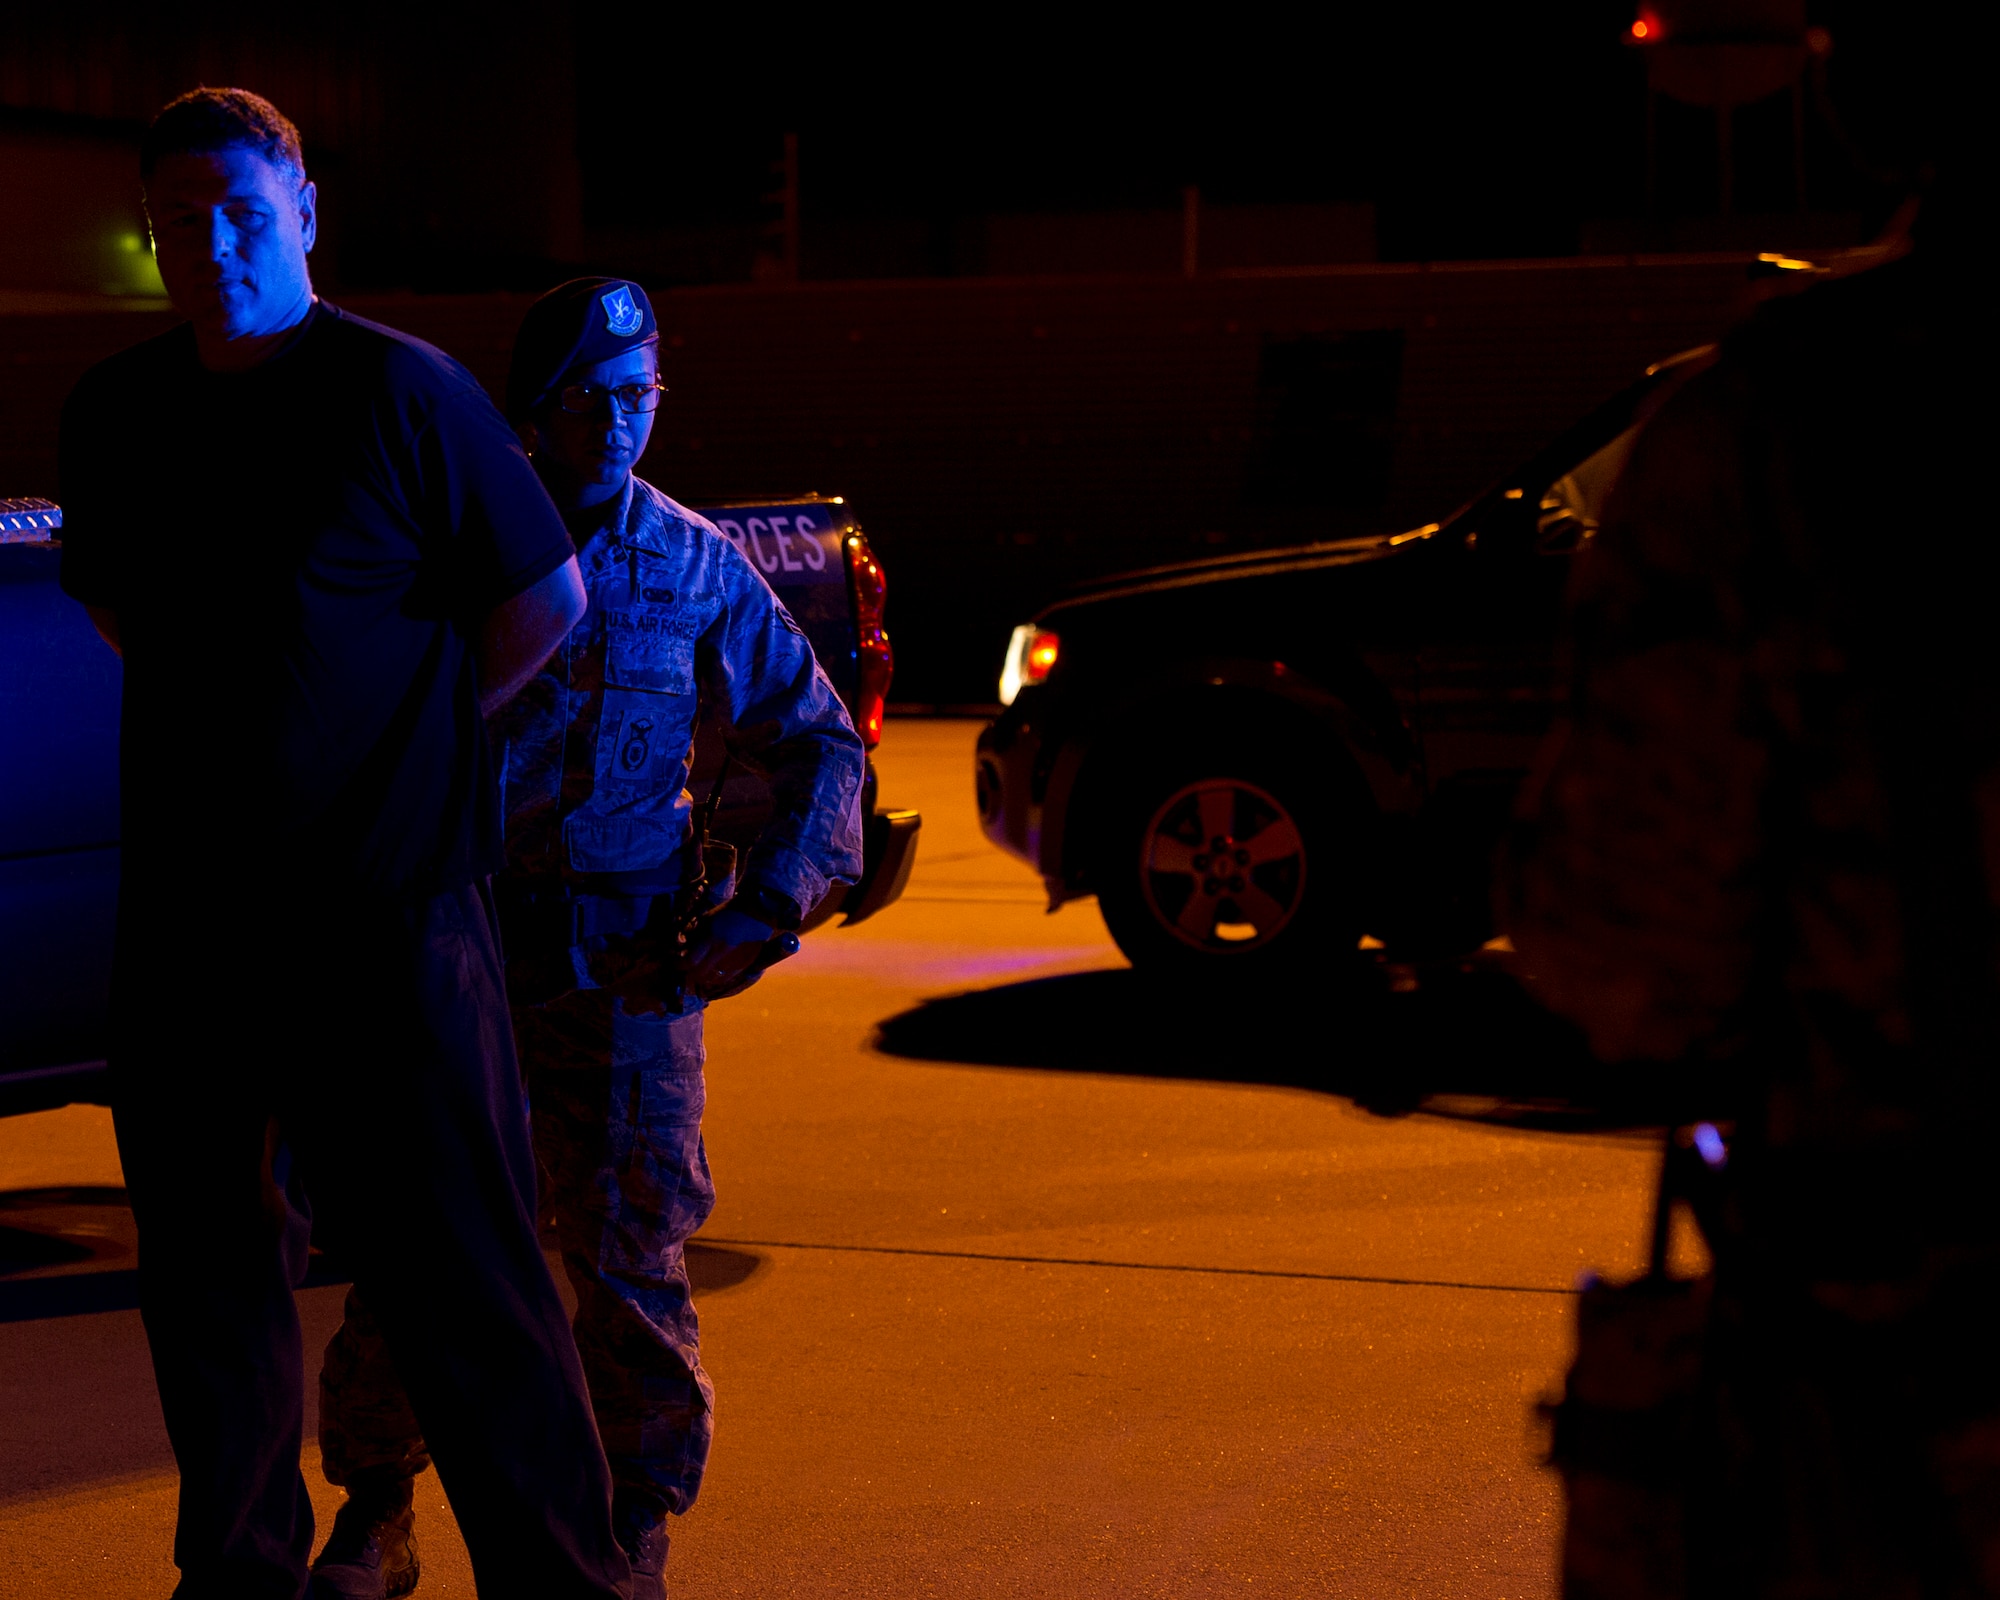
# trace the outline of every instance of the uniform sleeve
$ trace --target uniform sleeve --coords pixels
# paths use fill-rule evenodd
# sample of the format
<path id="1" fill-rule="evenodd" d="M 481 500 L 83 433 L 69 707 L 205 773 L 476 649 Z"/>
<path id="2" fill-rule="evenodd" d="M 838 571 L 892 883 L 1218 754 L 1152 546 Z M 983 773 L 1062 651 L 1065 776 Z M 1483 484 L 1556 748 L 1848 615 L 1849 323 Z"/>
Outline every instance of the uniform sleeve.
<path id="1" fill-rule="evenodd" d="M 565 564 L 575 553 L 566 528 L 515 435 L 482 390 L 470 386 L 444 400 L 434 412 L 419 455 L 427 485 L 453 537 L 467 613 L 480 616 L 520 594 Z"/>
<path id="2" fill-rule="evenodd" d="M 117 485 L 101 455 L 105 432 L 92 375 L 86 375 L 65 401 L 60 420 L 58 450 L 58 498 L 63 510 L 59 583 L 66 593 L 84 604 L 117 611 L 122 599 L 122 534 L 126 521 L 115 511 Z"/>
<path id="3" fill-rule="evenodd" d="M 843 705 L 799 627 L 764 580 L 726 539 L 715 535 L 724 609 L 699 642 L 697 662 L 707 703 L 725 714 L 732 753 L 761 770 L 769 781 L 775 808 L 746 868 L 743 888 L 780 896 L 805 916 L 836 882 L 857 882 L 863 867 L 859 808 L 866 754 Z"/>
<path id="4" fill-rule="evenodd" d="M 1505 918 L 1529 983 L 1544 1003 L 1582 1027 L 1599 1059 L 1671 1061 L 1718 1045 L 1747 997 L 1763 909 L 1764 813 L 1773 757 L 1742 578 L 1752 540 L 1752 514 L 1743 461 L 1746 409 L 1732 373 L 1721 367 L 1692 382 L 1642 434 L 1598 536 L 1579 564 L 1572 608 L 1573 683 L 1569 715 L 1551 737 L 1525 795 Z"/>

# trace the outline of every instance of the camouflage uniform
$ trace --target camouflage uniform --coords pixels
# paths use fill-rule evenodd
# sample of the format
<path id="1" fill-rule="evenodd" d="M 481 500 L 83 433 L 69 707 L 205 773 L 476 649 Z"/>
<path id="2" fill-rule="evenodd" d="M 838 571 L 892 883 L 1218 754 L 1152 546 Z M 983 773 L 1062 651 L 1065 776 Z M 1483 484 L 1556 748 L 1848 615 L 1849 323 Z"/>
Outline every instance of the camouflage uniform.
<path id="1" fill-rule="evenodd" d="M 1642 431 L 1597 540 L 1580 561 L 1574 603 L 1573 713 L 1532 788 L 1509 929 L 1542 998 L 1584 1027 L 1601 1059 L 1639 1071 L 1665 1063 L 1722 1090 L 1739 1123 L 1721 1183 L 1701 1213 L 1718 1264 L 1706 1359 L 1706 1429 L 1692 1478 L 1687 1592 L 1722 1596 L 2000 1594 L 2000 1188 L 1989 1168 L 2000 1071 L 2000 569 L 1982 469 L 1992 453 L 1971 400 L 1990 360 L 1981 286 L 1920 254 L 1768 307 Z"/>
<path id="2" fill-rule="evenodd" d="M 858 807 L 865 757 L 845 711 L 798 628 L 758 573 L 718 530 L 634 477 L 607 525 L 578 552 L 590 609 L 560 651 L 490 726 L 501 762 L 510 877 L 522 881 L 590 883 L 604 873 L 677 880 L 689 841 L 692 798 L 685 787 L 698 709 L 723 718 L 733 750 L 768 776 L 775 810 L 743 873 L 746 887 L 807 912 L 835 881 L 855 881 L 861 870 Z M 593 934 L 569 954 L 578 988 L 547 1005 L 514 1005 L 514 1020 L 528 1083 L 545 1218 L 553 1220 L 579 1305 L 574 1329 L 618 1494 L 651 1509 L 684 1512 L 697 1495 L 712 1433 L 712 1385 L 703 1369 L 682 1246 L 709 1215 L 714 1196 L 700 1131 L 704 1092 L 701 1001 L 679 993 L 646 942 L 612 931 Z M 350 1293 L 347 1319 L 329 1346 L 322 1371 L 321 1448 L 329 1481 L 350 1484 L 358 1473 L 414 1474 L 427 1464 L 422 1438 L 366 1309 Z M 599 927 L 641 926 L 649 909 L 644 896 L 613 900 Z"/>

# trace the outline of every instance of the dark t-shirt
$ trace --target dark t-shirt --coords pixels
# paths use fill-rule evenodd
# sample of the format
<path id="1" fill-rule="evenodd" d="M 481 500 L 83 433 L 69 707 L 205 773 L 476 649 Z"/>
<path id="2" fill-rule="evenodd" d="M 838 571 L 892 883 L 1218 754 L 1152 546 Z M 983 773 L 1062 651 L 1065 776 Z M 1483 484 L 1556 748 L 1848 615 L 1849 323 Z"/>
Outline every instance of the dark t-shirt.
<path id="1" fill-rule="evenodd" d="M 437 893 L 497 870 L 503 861 L 496 788 L 476 698 L 475 648 L 483 616 L 560 567 L 573 554 L 567 532 L 512 433 L 470 373 L 430 345 L 320 303 L 285 349 L 248 373 L 217 374 L 202 367 L 186 325 L 92 367 L 70 396 L 61 419 L 62 585 L 76 599 L 117 612 L 124 651 L 123 824 L 126 885 L 269 884 L 307 879 L 325 888 L 407 896 Z"/>

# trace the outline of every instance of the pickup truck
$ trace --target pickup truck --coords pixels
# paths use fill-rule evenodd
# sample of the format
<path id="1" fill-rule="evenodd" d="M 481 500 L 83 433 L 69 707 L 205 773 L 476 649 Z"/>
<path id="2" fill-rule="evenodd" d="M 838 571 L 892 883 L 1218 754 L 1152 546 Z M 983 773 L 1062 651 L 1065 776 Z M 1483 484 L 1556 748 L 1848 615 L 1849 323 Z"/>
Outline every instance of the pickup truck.
<path id="1" fill-rule="evenodd" d="M 84 612 L 57 587 L 61 509 L 47 500 L 0 500 L 0 1115 L 103 1097 L 109 979 L 118 875 L 117 737 L 121 664 L 97 637 Z M 808 496 L 704 508 L 704 514 L 758 566 L 805 632 L 871 752 L 878 743 L 894 658 L 883 624 L 885 578 L 859 525 L 840 498 Z M 836 889 L 806 921 L 810 929 L 840 914 L 847 925 L 866 919 L 901 896 L 914 860 L 918 813 L 880 808 L 872 753 L 863 794 L 865 873 L 857 885 Z M 713 831 L 744 849 L 754 841 L 769 813 L 769 792 L 756 772 L 731 765 Z M 723 765 L 722 729 L 705 720 L 698 734 L 691 789 L 705 797 Z"/>
<path id="2" fill-rule="evenodd" d="M 1005 711 L 979 737 L 973 778 L 983 830 L 1042 874 L 1052 907 L 1094 893 L 1112 936 L 1135 966 L 1227 977 L 1319 968 L 1362 946 L 1413 958 L 1461 955 L 1489 937 L 1491 864 L 1517 790 L 1560 702 L 1557 643 L 1571 560 L 1590 538 L 1648 404 L 1710 352 L 1707 346 L 1656 364 L 1445 521 L 1379 537 L 1305 544 L 1116 574 L 1069 593 L 1015 630 L 999 684 Z"/>

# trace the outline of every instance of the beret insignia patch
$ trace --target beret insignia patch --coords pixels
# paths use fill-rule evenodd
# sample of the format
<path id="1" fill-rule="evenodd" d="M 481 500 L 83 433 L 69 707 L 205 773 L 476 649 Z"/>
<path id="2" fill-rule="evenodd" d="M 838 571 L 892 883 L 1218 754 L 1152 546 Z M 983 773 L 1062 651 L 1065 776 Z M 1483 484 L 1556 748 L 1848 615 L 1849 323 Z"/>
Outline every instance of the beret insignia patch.
<path id="1" fill-rule="evenodd" d="M 634 302 L 629 286 L 620 285 L 599 298 L 606 313 L 608 331 L 617 337 L 627 337 L 639 331 L 644 317 Z"/>

